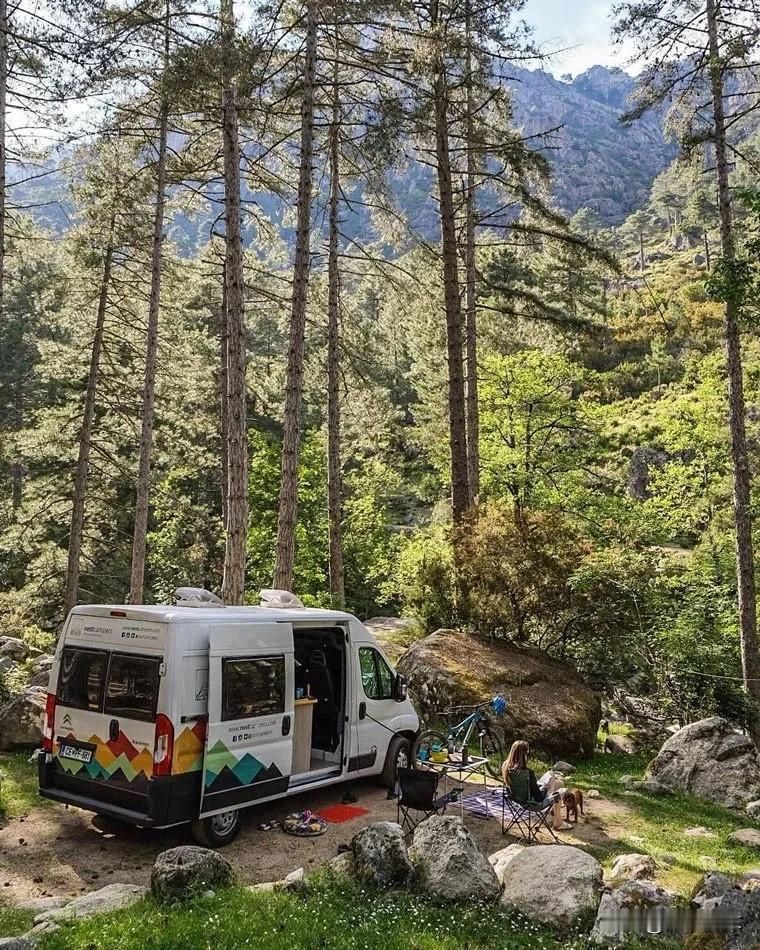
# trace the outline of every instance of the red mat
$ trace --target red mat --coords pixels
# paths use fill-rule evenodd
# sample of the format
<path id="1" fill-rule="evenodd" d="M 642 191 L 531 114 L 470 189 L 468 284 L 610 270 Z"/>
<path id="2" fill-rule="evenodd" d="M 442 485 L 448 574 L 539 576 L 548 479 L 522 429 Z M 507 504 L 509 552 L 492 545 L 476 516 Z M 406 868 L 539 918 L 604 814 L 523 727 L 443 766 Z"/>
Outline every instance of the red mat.
<path id="1" fill-rule="evenodd" d="M 341 823 L 369 813 L 367 809 L 345 804 L 337 804 L 318 811 L 319 815 L 327 821 L 331 823 Z"/>

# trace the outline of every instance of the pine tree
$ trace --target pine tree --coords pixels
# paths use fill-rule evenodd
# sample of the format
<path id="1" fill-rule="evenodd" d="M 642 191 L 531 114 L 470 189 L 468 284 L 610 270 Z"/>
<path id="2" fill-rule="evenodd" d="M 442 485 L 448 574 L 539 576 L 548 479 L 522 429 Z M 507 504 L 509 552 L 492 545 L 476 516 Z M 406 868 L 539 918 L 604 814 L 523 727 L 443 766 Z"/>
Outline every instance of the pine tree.
<path id="1" fill-rule="evenodd" d="M 306 0 L 304 5 L 305 35 L 301 89 L 301 101 L 299 177 L 296 203 L 297 215 L 289 338 L 283 417 L 283 438 L 281 483 L 279 500 L 274 587 L 287 590 L 292 586 L 298 497 L 298 465 L 301 437 L 303 375 L 307 299 L 310 269 L 310 255 L 309 246 L 311 229 L 312 171 L 314 140 L 315 83 L 317 51 L 317 5 L 315 0 Z"/>
<path id="2" fill-rule="evenodd" d="M 633 120 L 655 105 L 670 102 L 673 121 L 679 125 L 686 148 L 693 150 L 708 141 L 714 150 L 721 240 L 721 268 L 730 286 L 737 259 L 729 175 L 731 145 L 727 133 L 738 115 L 745 116 L 760 107 L 759 90 L 749 87 L 741 97 L 727 93 L 726 82 L 742 83 L 760 47 L 759 8 L 754 1 L 737 4 L 730 0 L 705 0 L 696 6 L 687 0 L 670 0 L 656 11 L 646 4 L 631 3 L 620 6 L 617 35 L 634 39 L 640 51 L 640 58 L 647 67 L 639 86 L 638 103 L 628 117 Z M 760 743 L 760 650 L 758 646 L 753 538 L 739 311 L 736 294 L 729 288 L 725 294 L 724 327 L 733 483 L 739 622 L 744 683 L 754 708 L 751 732 L 756 744 Z"/>

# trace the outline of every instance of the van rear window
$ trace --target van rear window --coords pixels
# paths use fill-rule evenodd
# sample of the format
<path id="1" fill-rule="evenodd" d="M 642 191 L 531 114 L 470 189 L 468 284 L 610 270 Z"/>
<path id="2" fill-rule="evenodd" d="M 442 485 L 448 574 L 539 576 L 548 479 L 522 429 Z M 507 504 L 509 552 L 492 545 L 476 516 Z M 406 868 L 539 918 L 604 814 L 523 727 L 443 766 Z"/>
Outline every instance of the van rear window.
<path id="1" fill-rule="evenodd" d="M 160 658 L 69 647 L 65 647 L 62 654 L 57 694 L 57 702 L 64 706 L 104 713 L 113 717 L 151 721 L 155 719 L 159 687 Z"/>
<path id="2" fill-rule="evenodd" d="M 114 717 L 151 721 L 155 719 L 158 694 L 160 659 L 122 654 L 114 654 L 111 659 L 108 675 L 105 695 L 104 712 Z"/>
<path id="3" fill-rule="evenodd" d="M 87 710 L 100 711 L 102 704 L 103 687 L 108 658 L 107 652 L 66 647 L 63 651 L 60 668 L 57 695 L 57 701 L 62 705 Z"/>

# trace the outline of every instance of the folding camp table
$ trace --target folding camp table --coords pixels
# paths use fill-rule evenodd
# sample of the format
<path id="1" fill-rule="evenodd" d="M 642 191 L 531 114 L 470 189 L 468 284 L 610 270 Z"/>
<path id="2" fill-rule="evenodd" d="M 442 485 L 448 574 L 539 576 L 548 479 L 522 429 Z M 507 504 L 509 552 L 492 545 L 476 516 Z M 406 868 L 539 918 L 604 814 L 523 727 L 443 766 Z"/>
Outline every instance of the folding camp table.
<path id="1" fill-rule="evenodd" d="M 463 793 L 465 785 L 479 776 L 482 780 L 484 791 L 487 790 L 487 769 L 488 757 L 471 756 L 465 764 L 461 763 L 461 758 L 456 754 L 454 758 L 449 758 L 445 761 L 439 762 L 429 760 L 424 763 L 425 767 L 438 771 L 444 779 L 444 793 L 447 794 L 451 791 L 456 791 L 458 795 L 461 817 L 464 821 Z M 487 814 L 476 817 L 488 818 Z"/>

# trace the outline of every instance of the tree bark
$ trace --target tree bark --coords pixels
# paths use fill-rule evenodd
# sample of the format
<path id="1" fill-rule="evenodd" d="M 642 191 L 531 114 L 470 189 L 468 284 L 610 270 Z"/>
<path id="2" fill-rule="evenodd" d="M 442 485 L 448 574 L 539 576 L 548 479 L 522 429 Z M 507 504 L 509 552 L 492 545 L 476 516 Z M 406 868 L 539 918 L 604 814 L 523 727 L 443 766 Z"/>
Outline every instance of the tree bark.
<path id="1" fill-rule="evenodd" d="M 222 295 L 220 317 L 219 340 L 220 347 L 219 352 L 220 359 L 219 384 L 220 440 L 221 444 L 220 459 L 221 493 L 222 523 L 226 533 L 227 527 L 227 497 L 229 485 L 228 457 L 228 327 L 227 306 L 226 267 L 223 262 L 222 269 Z"/>
<path id="2" fill-rule="evenodd" d="M 78 597 L 85 505 L 98 379 L 113 257 L 113 234 L 115 219 L 112 215 L 109 230 L 108 240 L 103 259 L 103 267 L 95 329 L 92 345 L 79 445 L 78 458 L 75 477 L 69 540 L 64 608 L 66 617 L 77 602 Z"/>
<path id="3" fill-rule="evenodd" d="M 466 108 L 467 112 L 466 129 L 467 164 L 466 177 L 465 272 L 465 303 L 466 307 L 465 330 L 466 374 L 466 440 L 469 502 L 471 506 L 477 502 L 479 491 L 479 423 L 477 353 L 476 267 L 475 254 L 475 192 L 474 109 L 472 85 L 471 8 L 470 0 L 466 0 L 465 8 L 466 24 Z"/>
<path id="4" fill-rule="evenodd" d="M 240 153 L 236 91 L 230 63 L 234 25 L 232 0 L 225 0 L 225 14 L 223 27 L 227 62 L 222 95 L 225 196 L 225 268 L 227 327 L 227 374 L 228 382 L 227 457 L 228 467 L 226 539 L 222 596 L 226 604 L 243 604 L 245 589 L 245 563 L 248 510 L 247 496 L 248 468 L 246 413 L 246 360 L 243 263 L 240 213 Z"/>
<path id="5" fill-rule="evenodd" d="M 327 378 L 328 426 L 328 513 L 330 589 L 337 606 L 343 606 L 345 595 L 342 544 L 342 493 L 339 382 L 339 335 L 340 279 L 338 257 L 338 239 L 340 184 L 340 144 L 339 140 L 340 122 L 339 65 L 339 30 L 336 22 L 335 32 L 331 123 L 330 136 L 330 188 L 329 211 Z"/>
<path id="6" fill-rule="evenodd" d="M 756 745 L 760 746 L 760 656 L 758 650 L 750 488 L 751 482 L 746 437 L 741 347 L 738 305 L 729 293 L 726 304 L 724 321 L 726 349 L 730 439 L 733 468 L 733 494 L 736 540 L 737 584 L 742 665 L 745 690 L 752 706 L 750 733 Z M 706 0 L 708 28 L 710 81 L 711 85 L 722 258 L 729 271 L 736 258 L 730 193 L 723 94 L 723 82 L 717 26 L 715 0 Z"/>
<path id="7" fill-rule="evenodd" d="M 274 588 L 290 589 L 292 585 L 295 554 L 295 536 L 298 494 L 298 468 L 300 445 L 306 308 L 310 267 L 309 241 L 310 237 L 314 121 L 314 92 L 316 65 L 317 27 L 317 0 L 306 0 L 306 39 L 301 112 L 301 132 L 295 256 L 283 423 L 283 441 L 274 578 Z"/>
<path id="8" fill-rule="evenodd" d="M 168 101 L 166 82 L 169 65 L 170 15 L 169 0 L 165 0 L 163 74 L 159 119 L 159 130 L 154 217 L 151 262 L 151 283 L 148 309 L 146 354 L 138 469 L 130 587 L 130 603 L 138 604 L 143 602 L 147 534 L 150 494 L 150 474 L 155 412 L 156 373 L 163 248 L 165 196 L 167 172 Z"/>
<path id="9" fill-rule="evenodd" d="M 448 92 L 443 55 L 438 53 L 433 84 L 437 174 L 442 245 L 442 252 L 447 340 L 449 429 L 452 513 L 455 529 L 463 523 L 469 507 L 469 493 L 467 471 L 466 425 L 463 368 L 463 327 L 458 275 L 456 226 L 453 195 L 449 142 L 448 113 Z M 431 22 L 437 27 L 437 2 L 432 2 Z"/>

